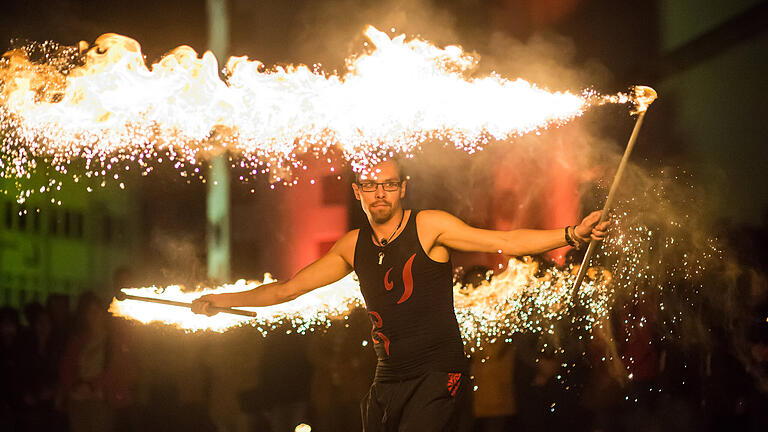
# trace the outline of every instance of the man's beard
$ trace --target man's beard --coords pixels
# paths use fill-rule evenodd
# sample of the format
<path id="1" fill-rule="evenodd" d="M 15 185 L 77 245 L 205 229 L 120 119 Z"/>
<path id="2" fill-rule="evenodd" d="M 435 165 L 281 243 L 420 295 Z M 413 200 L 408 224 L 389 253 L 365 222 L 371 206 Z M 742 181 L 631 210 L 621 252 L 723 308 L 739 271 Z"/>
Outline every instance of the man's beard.
<path id="1" fill-rule="evenodd" d="M 374 222 L 378 224 L 382 224 L 388 222 L 394 215 L 393 206 L 385 207 L 378 206 L 371 209 L 371 215 Z"/>

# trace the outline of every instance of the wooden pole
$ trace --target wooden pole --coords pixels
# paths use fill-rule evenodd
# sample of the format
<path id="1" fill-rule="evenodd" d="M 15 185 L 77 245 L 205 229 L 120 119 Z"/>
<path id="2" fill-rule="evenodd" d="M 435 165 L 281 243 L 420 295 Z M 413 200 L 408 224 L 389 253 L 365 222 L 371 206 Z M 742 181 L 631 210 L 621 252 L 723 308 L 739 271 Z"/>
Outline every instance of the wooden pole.
<path id="1" fill-rule="evenodd" d="M 610 212 L 618 186 L 624 173 L 628 161 L 636 141 L 649 105 L 656 99 L 657 95 L 653 88 L 642 86 L 638 86 L 634 89 L 636 100 L 638 105 L 637 112 L 639 113 L 632 132 L 612 184 L 607 198 L 602 210 L 599 223 L 606 221 Z M 572 292 L 572 299 L 576 301 L 580 286 L 585 276 L 590 261 L 600 243 L 594 240 L 590 240 L 589 244 L 579 268 Z"/>

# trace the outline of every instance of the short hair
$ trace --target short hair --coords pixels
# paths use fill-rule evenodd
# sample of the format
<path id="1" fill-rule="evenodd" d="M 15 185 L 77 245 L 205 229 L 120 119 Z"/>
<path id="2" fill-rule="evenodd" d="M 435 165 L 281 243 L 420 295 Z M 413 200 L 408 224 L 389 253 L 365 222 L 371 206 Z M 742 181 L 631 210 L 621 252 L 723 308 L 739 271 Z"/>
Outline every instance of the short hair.
<path id="1" fill-rule="evenodd" d="M 392 162 L 395 166 L 398 176 L 401 181 L 407 180 L 404 175 L 404 171 L 402 165 L 401 160 L 397 155 L 388 159 L 382 160 L 366 168 L 361 171 L 355 172 L 355 183 L 360 183 L 361 179 L 361 175 L 365 172 L 366 169 L 372 168 L 377 165 L 386 162 Z"/>

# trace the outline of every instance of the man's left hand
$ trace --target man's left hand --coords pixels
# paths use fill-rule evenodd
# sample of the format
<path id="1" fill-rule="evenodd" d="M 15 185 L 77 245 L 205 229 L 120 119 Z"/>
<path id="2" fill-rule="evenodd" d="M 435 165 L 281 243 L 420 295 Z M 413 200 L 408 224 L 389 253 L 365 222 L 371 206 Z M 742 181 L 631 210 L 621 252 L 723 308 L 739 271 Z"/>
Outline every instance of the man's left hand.
<path id="1" fill-rule="evenodd" d="M 610 219 L 598 224 L 601 213 L 600 211 L 594 211 L 585 217 L 579 225 L 575 226 L 573 231 L 577 241 L 581 243 L 586 243 L 591 240 L 602 241 L 605 237 L 610 220 Z"/>

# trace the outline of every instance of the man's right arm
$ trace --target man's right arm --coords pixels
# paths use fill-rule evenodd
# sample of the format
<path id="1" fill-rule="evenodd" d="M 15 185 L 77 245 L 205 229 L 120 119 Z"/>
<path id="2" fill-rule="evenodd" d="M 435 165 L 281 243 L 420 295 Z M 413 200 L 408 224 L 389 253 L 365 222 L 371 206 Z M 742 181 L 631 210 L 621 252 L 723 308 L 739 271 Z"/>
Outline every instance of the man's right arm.
<path id="1" fill-rule="evenodd" d="M 328 285 L 341 279 L 352 271 L 352 258 L 357 237 L 357 231 L 351 231 L 334 244 L 330 251 L 320 258 L 302 269 L 298 273 L 288 280 L 265 284 L 248 291 L 234 293 L 212 294 L 203 296 L 193 301 L 192 312 L 206 314 L 208 306 L 225 307 L 260 307 L 273 305 L 289 301 L 317 288 Z"/>

